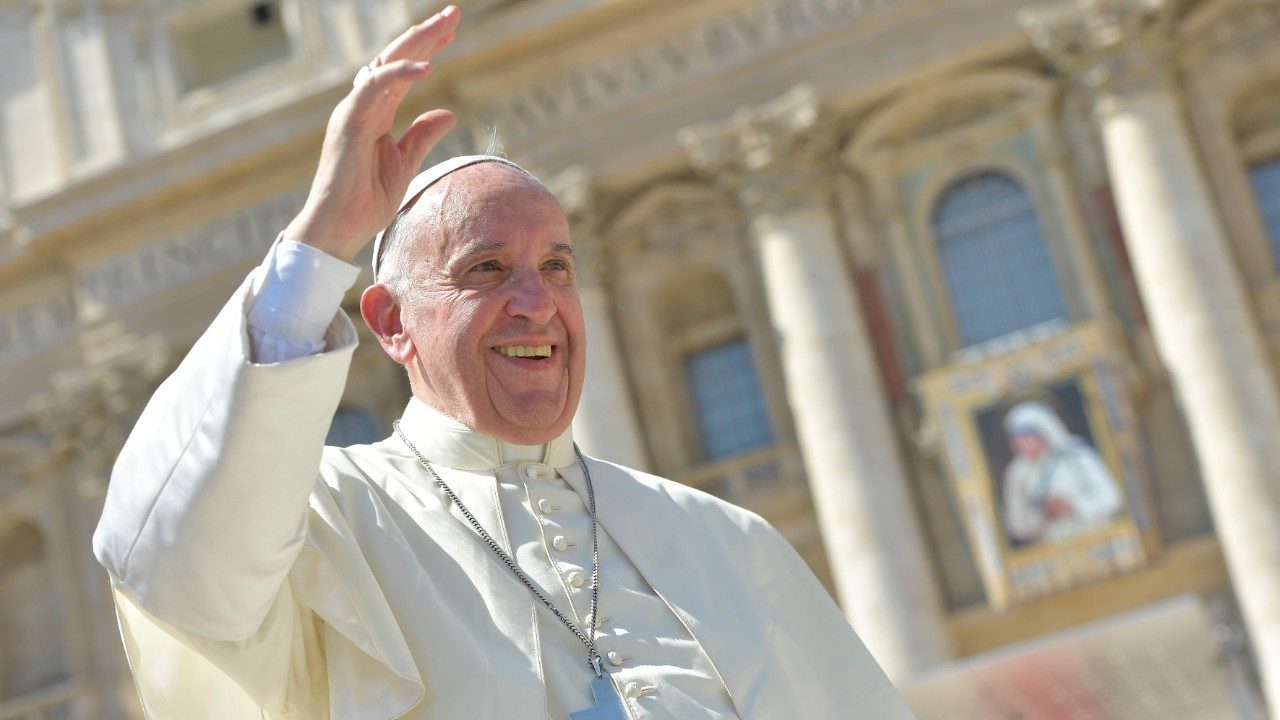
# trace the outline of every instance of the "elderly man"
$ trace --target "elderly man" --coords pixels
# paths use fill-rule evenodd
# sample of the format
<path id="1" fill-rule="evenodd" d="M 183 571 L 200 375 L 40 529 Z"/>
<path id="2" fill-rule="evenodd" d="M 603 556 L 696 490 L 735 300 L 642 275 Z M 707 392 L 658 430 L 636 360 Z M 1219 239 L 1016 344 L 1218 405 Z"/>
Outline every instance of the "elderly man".
<path id="1" fill-rule="evenodd" d="M 413 177 L 424 156 L 455 122 L 443 109 L 421 114 L 398 141 L 389 135 L 397 105 L 455 33 L 460 13 L 450 7 L 397 38 L 361 76 L 331 117 L 312 191 L 303 209 L 146 408 L 117 463 L 94 546 L 112 578 L 125 644 L 149 718 L 558 719 L 821 718 L 895 720 L 912 717 L 816 580 L 785 541 L 760 518 L 704 494 L 578 453 L 569 428 L 582 389 L 586 343 L 567 222 L 553 196 L 531 175 L 499 157 L 456 158 Z M 375 247 L 375 284 L 361 296 L 361 313 L 383 348 L 409 375 L 413 396 L 390 438 L 371 446 L 322 447 L 343 386 L 356 335 L 337 305 L 357 273 L 349 263 L 377 230 L 389 226 Z"/>

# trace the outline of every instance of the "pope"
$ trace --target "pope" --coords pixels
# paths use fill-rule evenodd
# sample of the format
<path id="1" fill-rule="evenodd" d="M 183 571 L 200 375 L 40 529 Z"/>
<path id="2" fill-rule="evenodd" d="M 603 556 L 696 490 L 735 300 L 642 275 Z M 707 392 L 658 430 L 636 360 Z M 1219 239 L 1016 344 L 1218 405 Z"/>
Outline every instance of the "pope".
<path id="1" fill-rule="evenodd" d="M 146 407 L 116 464 L 93 548 L 111 577 L 125 647 L 148 718 L 289 718 L 573 720 L 692 718 L 907 720 L 912 716 L 824 590 L 786 541 L 761 518 L 706 494 L 580 453 L 569 429 L 582 391 L 587 343 L 575 282 L 574 251 L 565 215 L 550 192 L 531 174 L 500 156 L 466 156 L 417 172 L 425 156 L 456 122 L 440 108 L 418 115 L 398 139 L 390 134 L 402 98 L 453 38 L 461 14 L 450 7 L 401 34 L 363 71 L 328 123 L 315 180 L 305 205 Z M 357 334 L 338 304 L 358 274 L 351 262 L 375 233 L 374 284 L 361 295 L 360 312 L 384 351 L 407 372 L 413 396 L 389 438 L 371 445 L 324 447 L 326 432 L 341 397 Z"/>

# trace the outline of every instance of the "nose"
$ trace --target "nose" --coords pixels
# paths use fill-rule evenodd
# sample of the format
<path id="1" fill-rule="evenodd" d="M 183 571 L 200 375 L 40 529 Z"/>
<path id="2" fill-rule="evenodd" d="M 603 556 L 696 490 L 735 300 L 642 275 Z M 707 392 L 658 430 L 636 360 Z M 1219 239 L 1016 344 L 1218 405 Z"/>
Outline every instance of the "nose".
<path id="1" fill-rule="evenodd" d="M 509 280 L 511 287 L 506 306 L 507 313 L 513 317 L 521 317 L 540 325 L 548 324 L 557 311 L 551 290 L 540 273 L 533 269 L 520 269 L 514 273 Z"/>

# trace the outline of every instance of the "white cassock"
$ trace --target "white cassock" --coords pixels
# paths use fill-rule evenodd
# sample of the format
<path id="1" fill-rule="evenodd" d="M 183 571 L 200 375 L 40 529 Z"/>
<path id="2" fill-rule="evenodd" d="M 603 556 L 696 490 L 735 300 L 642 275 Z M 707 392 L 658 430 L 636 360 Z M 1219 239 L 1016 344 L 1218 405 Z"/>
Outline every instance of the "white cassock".
<path id="1" fill-rule="evenodd" d="M 1117 482 L 1097 452 L 1082 438 L 1072 435 L 1053 409 L 1039 401 L 1026 401 L 1014 407 L 1005 418 L 1005 431 L 1033 433 L 1044 439 L 1046 451 L 1037 458 L 1015 456 L 1004 474 L 1005 523 L 1009 535 L 1016 540 L 1062 541 L 1106 524 L 1123 509 L 1123 496 Z M 1046 511 L 1046 503 L 1055 497 L 1071 504 L 1072 513 L 1050 518 Z"/>
<path id="2" fill-rule="evenodd" d="M 93 546 L 112 578 L 125 645 L 142 699 L 151 720 L 294 718 L 560 720 L 593 704 L 584 647 L 527 590 L 473 532 L 399 439 L 348 448 L 322 447 L 356 344 L 354 328 L 340 311 L 326 329 L 324 351 L 284 362 L 255 364 L 245 317 L 263 277 L 273 274 L 275 250 L 234 296 L 148 405 L 117 462 Z M 907 720 L 913 717 L 807 566 L 780 535 L 755 514 L 667 480 L 588 457 L 599 510 L 601 571 L 599 648 L 631 718 Z M 590 593 L 590 519 L 584 506 L 585 484 L 568 432 L 544 447 L 511 446 L 470 430 L 413 400 L 401 420 L 405 432 L 478 519 L 558 608 L 586 627 Z"/>

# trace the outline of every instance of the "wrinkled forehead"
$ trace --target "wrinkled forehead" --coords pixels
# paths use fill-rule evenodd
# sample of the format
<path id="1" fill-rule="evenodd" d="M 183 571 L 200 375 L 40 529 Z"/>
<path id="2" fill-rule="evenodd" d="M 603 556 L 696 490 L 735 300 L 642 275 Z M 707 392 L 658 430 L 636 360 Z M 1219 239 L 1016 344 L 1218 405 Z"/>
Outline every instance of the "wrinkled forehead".
<path id="1" fill-rule="evenodd" d="M 538 188 L 551 195 L 537 178 L 510 160 L 495 155 L 472 155 L 454 157 L 424 170 L 411 181 L 401 201 L 395 218 L 390 225 L 376 236 L 373 249 L 373 271 L 375 282 L 386 251 L 385 245 L 394 240 L 393 228 L 397 228 L 414 207 L 423 202 L 423 198 L 432 198 L 457 189 L 468 195 L 467 191 L 485 187 L 492 182 L 498 184 L 512 181 Z"/>
<path id="2" fill-rule="evenodd" d="M 543 201 L 560 209 L 553 193 L 534 177 L 526 172 L 499 163 L 487 163 L 469 166 L 455 171 L 427 188 L 412 204 L 406 207 L 406 214 L 415 214 L 418 207 L 447 208 L 449 216 L 465 222 L 482 220 L 487 216 L 514 206 Z"/>
<path id="3" fill-rule="evenodd" d="M 569 243 L 567 221 L 555 196 L 533 178 L 496 164 L 474 166 L 460 170 L 427 189 L 407 211 L 393 243 L 405 243 L 402 252 L 437 261 L 505 248 L 513 251 L 535 249 L 549 244 Z"/>

